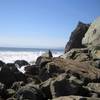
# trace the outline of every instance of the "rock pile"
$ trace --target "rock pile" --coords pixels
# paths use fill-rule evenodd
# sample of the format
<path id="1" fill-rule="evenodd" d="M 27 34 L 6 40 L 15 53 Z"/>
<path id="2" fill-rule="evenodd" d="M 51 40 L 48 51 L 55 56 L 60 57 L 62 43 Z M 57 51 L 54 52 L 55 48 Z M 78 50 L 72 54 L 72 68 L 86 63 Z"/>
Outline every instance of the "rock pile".
<path id="1" fill-rule="evenodd" d="M 50 50 L 39 57 L 37 59 L 34 65 L 30 65 L 27 61 L 22 60 L 18 60 L 13 63 L 9 63 L 7 64 L 2 61 L 0 61 L 0 100 L 100 100 L 100 54 L 99 56 L 100 51 L 99 46 L 100 48 L 99 42 L 100 44 L 100 30 L 99 32 L 100 26 L 100 21 L 98 18 L 96 23 L 96 21 L 92 24 L 91 25 L 87 24 L 84 24 L 80 22 L 77 27 L 72 33 L 71 37 L 65 49 L 65 53 L 59 57 L 53 57 L 52 53 Z M 24 65 L 25 67 L 25 73 L 21 73 L 18 69 L 20 66 L 20 68 Z M 93 32 L 93 36 L 96 40 L 91 40 L 91 35 Z M 95 30 L 91 31 L 91 30 L 94 25 L 96 30 L 95 32 Z M 94 54 L 93 50 L 97 50 Z M 91 43 L 90 44 L 90 39 L 91 41 Z"/>

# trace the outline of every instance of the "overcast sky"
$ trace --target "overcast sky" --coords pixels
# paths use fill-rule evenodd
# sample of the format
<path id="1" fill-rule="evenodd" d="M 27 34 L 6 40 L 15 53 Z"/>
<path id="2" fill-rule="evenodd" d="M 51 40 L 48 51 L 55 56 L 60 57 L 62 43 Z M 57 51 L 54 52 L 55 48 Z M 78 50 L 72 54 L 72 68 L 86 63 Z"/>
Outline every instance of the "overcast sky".
<path id="1" fill-rule="evenodd" d="M 90 23 L 91 22 L 100 15 L 100 0 L 0 0 L 0 46 L 7 47 L 52 47 L 54 48 L 59 47 L 64 47 L 67 42 L 69 38 L 70 34 L 76 26 L 78 22 L 78 21 L 82 21 L 86 23 Z"/>

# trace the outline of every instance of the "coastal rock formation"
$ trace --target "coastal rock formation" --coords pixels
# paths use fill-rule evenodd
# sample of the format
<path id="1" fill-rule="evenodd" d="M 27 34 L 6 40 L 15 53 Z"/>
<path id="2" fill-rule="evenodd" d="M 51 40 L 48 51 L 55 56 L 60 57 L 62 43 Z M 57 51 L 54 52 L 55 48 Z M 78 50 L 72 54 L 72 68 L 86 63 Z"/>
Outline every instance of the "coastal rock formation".
<path id="1" fill-rule="evenodd" d="M 81 22 L 79 22 L 76 28 L 71 34 L 70 38 L 66 46 L 65 47 L 65 52 L 64 50 L 65 53 L 69 51 L 73 48 L 83 48 L 84 46 L 82 44 L 82 39 L 87 31 L 90 25 L 89 24 L 85 24 Z"/>
<path id="2" fill-rule="evenodd" d="M 28 63 L 27 61 L 22 60 L 18 60 L 13 63 L 7 63 L 7 64 L 2 61 L 0 61 L 0 100 L 100 100 L 100 61 L 99 57 L 100 53 L 100 45 L 99 38 L 100 38 L 98 26 L 100 26 L 99 22 L 94 22 L 94 24 L 91 24 L 90 29 L 89 24 L 85 24 L 80 22 L 79 23 L 77 27 L 72 33 L 69 41 L 67 45 L 66 44 L 65 52 L 64 54 L 58 57 L 54 57 L 52 56 L 52 52 L 50 50 L 37 58 L 37 59 L 33 65 Z M 86 31 L 89 30 L 87 29 L 92 30 L 92 25 L 93 25 L 95 24 L 96 30 L 94 30 L 93 41 L 92 40 L 91 31 Z M 25 73 L 21 73 L 19 70 L 21 66 L 21 69 L 23 65 L 25 68 Z M 82 38 L 84 37 L 83 41 L 84 41 L 85 48 L 83 48 L 82 42 Z M 98 38 L 95 42 L 94 40 L 98 35 Z M 89 40 L 89 41 L 86 40 L 90 39 Z M 91 39 L 91 44 L 90 42 Z"/>

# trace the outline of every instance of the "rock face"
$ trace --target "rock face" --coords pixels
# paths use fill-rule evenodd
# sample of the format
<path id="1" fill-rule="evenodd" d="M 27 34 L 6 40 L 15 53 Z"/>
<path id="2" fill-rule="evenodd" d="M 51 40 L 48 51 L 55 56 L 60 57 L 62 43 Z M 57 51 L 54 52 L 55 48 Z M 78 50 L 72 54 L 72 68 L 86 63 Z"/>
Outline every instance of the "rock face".
<path id="1" fill-rule="evenodd" d="M 94 21 L 89 28 L 85 35 L 85 36 L 82 41 L 82 44 L 90 47 L 93 46 L 100 46 L 100 17 L 98 18 L 96 18 L 98 19 Z"/>
<path id="2" fill-rule="evenodd" d="M 79 22 L 76 28 L 71 34 L 70 38 L 65 48 L 65 53 L 72 49 L 73 48 L 80 48 L 84 47 L 82 44 L 82 39 L 87 31 L 90 25 L 89 24 L 85 24 L 81 22 Z"/>

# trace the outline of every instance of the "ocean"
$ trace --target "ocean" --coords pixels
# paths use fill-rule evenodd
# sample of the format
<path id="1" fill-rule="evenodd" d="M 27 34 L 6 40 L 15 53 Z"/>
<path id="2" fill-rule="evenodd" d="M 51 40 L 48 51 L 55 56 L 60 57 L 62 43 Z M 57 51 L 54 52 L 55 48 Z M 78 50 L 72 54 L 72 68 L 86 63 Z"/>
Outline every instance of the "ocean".
<path id="1" fill-rule="evenodd" d="M 29 63 L 34 62 L 36 61 L 37 57 L 41 56 L 42 54 L 49 50 L 49 49 L 44 48 L 46 49 L 38 48 L 21 48 L 7 47 L 0 47 L 0 60 L 1 60 L 6 63 L 12 63 L 17 60 L 25 60 L 29 62 Z M 52 52 L 54 57 L 56 57 L 62 55 L 64 51 L 63 52 L 63 48 L 58 48 L 56 49 L 50 49 Z"/>

